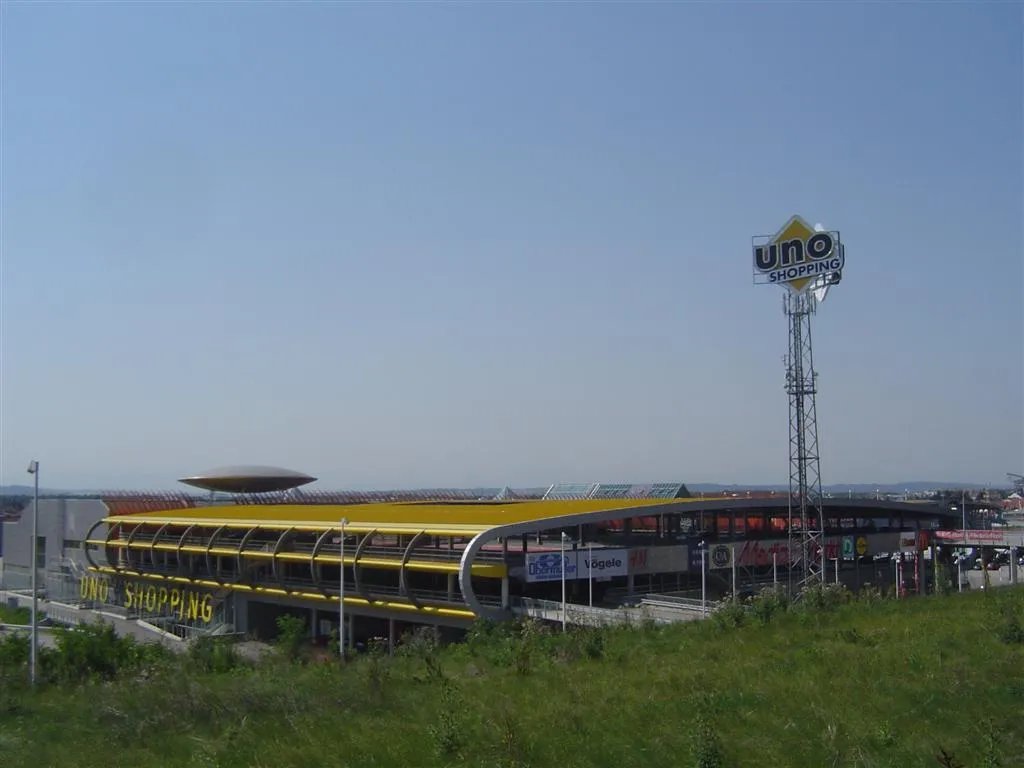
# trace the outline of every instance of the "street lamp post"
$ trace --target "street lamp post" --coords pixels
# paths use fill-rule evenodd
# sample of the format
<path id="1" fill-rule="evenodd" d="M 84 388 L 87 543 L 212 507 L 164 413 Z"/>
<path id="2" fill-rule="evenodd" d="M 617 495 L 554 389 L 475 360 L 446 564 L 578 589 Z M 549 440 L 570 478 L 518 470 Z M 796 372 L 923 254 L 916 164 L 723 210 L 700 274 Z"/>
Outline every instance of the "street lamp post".
<path id="1" fill-rule="evenodd" d="M 592 566 L 592 542 L 588 542 L 588 572 L 589 606 L 593 608 L 593 589 Z"/>
<path id="2" fill-rule="evenodd" d="M 963 547 L 962 551 L 958 560 L 958 592 L 963 592 L 963 561 L 966 557 L 967 541 L 967 523 L 966 516 L 965 489 L 962 493 L 961 507 L 962 517 L 962 525 Z"/>
<path id="3" fill-rule="evenodd" d="M 565 546 L 568 537 L 566 533 L 562 530 L 560 539 L 561 569 L 561 587 L 562 597 L 561 620 L 563 634 L 566 630 L 567 619 L 566 612 L 566 602 L 567 598 L 566 591 L 566 569 Z"/>
<path id="4" fill-rule="evenodd" d="M 702 617 L 707 617 L 706 596 L 706 541 L 702 540 L 698 544 L 701 554 L 701 599 Z"/>
<path id="5" fill-rule="evenodd" d="M 31 685 L 35 687 L 37 675 L 38 645 L 38 591 L 37 586 L 38 554 L 38 514 L 39 492 L 39 462 L 33 459 L 29 464 L 27 472 L 33 475 L 34 483 L 34 497 L 32 521 L 31 562 L 31 572 L 30 585 L 32 594 L 31 609 L 31 616 L 30 679 Z"/>
<path id="6" fill-rule="evenodd" d="M 347 517 L 340 520 L 339 559 L 339 635 L 340 657 L 343 661 L 346 657 L 345 620 L 344 608 L 345 590 L 344 559 L 345 555 L 345 528 L 348 523 Z"/>

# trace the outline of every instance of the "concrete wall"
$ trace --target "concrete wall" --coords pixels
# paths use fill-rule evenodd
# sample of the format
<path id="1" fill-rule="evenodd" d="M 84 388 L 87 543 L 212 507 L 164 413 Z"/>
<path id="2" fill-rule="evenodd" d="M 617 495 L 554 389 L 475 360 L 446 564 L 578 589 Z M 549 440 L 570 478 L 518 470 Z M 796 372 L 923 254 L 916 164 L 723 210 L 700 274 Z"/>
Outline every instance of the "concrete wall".
<path id="1" fill-rule="evenodd" d="M 107 507 L 98 499 L 41 499 L 39 503 L 38 531 L 40 537 L 46 539 L 46 559 L 38 564 L 40 568 L 56 568 L 64 557 L 73 560 L 83 567 L 87 564 L 84 556 L 86 536 L 93 525 L 108 514 Z M 3 523 L 2 554 L 5 568 L 29 569 L 31 564 L 31 549 L 33 506 L 31 502 L 22 513 L 20 521 Z M 79 548 L 64 548 L 65 541 L 79 541 Z M 94 534 L 94 538 L 101 538 L 105 533 L 105 525 Z"/>

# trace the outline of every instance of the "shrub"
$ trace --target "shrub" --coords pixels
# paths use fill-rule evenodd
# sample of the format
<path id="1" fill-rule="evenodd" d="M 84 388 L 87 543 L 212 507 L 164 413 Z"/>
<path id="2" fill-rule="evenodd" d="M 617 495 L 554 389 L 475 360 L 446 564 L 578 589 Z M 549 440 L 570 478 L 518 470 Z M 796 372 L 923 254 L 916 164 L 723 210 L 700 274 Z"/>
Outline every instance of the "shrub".
<path id="1" fill-rule="evenodd" d="M 429 728 L 430 733 L 433 738 L 437 754 L 443 758 L 451 758 L 458 754 L 464 743 L 462 723 L 464 711 L 464 705 L 457 689 L 451 680 L 442 677 L 439 701 L 440 709 L 437 722 Z"/>
<path id="2" fill-rule="evenodd" d="M 283 655 L 290 660 L 298 660 L 301 656 L 306 639 L 306 621 L 304 617 L 295 615 L 283 614 L 275 618 L 278 631 L 278 646 Z"/>
<path id="3" fill-rule="evenodd" d="M 196 638 L 191 642 L 188 648 L 188 657 L 191 664 L 195 667 L 207 673 L 219 673 L 228 672 L 239 666 L 240 659 L 232 643 L 226 639 L 203 635 Z"/>
<path id="4" fill-rule="evenodd" d="M 745 621 L 747 612 L 747 608 L 742 602 L 734 601 L 730 598 L 726 598 L 719 603 L 712 613 L 712 619 L 716 626 L 722 629 L 729 629 L 738 627 L 743 625 Z"/>
<path id="5" fill-rule="evenodd" d="M 849 603 L 854 597 L 844 585 L 831 583 L 827 584 L 808 586 L 800 592 L 799 604 L 802 609 L 810 611 L 829 611 L 841 605 Z"/>
<path id="6" fill-rule="evenodd" d="M 790 606 L 790 599 L 782 590 L 771 587 L 765 587 L 748 602 L 748 611 L 762 624 L 768 624 L 778 614 L 788 611 Z"/>
<path id="7" fill-rule="evenodd" d="M 694 745 L 694 768 L 723 768 L 725 764 L 719 736 L 704 716 L 699 715 L 696 722 Z"/>

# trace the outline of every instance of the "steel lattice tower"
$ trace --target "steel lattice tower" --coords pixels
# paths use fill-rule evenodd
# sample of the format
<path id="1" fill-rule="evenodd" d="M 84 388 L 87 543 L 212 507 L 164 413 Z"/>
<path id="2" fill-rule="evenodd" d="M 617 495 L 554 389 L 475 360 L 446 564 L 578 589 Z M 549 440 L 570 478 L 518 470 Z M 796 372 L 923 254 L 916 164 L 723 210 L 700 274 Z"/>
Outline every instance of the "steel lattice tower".
<path id="1" fill-rule="evenodd" d="M 789 476 L 790 508 L 789 518 L 790 552 L 793 553 L 793 530 L 799 530 L 800 546 L 801 587 L 824 583 L 824 519 L 818 445 L 816 406 L 816 373 L 814 369 L 811 329 L 811 317 L 815 312 L 818 298 L 811 292 L 800 293 L 787 293 L 784 297 L 784 310 L 789 322 L 789 345 L 786 359 L 786 390 L 789 396 L 790 466 Z"/>
<path id="2" fill-rule="evenodd" d="M 786 389 L 789 400 L 789 507 L 788 534 L 789 586 L 792 591 L 794 567 L 800 567 L 802 588 L 824 583 L 827 563 L 825 553 L 823 498 L 820 471 L 816 403 L 817 383 L 812 351 L 811 318 L 831 287 L 840 282 L 845 264 L 845 252 L 838 231 L 827 231 L 819 225 L 812 227 L 799 216 L 794 216 L 774 235 L 752 237 L 754 282 L 780 285 L 787 289 L 783 305 L 789 328 L 789 344 L 786 358 Z M 799 540 L 799 551 L 793 547 L 797 536 Z"/>

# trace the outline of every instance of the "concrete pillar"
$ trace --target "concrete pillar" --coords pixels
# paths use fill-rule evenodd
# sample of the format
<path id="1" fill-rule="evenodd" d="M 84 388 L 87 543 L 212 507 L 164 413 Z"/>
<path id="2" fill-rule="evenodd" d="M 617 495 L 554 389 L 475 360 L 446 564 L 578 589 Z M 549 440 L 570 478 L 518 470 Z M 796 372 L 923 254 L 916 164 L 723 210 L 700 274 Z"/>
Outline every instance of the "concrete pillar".
<path id="1" fill-rule="evenodd" d="M 1019 568 L 1018 565 L 1018 559 L 1020 551 L 1017 547 L 1010 547 L 1010 580 L 1012 585 L 1017 585 L 1019 576 L 1018 573 Z"/>
<path id="2" fill-rule="evenodd" d="M 235 631 L 243 634 L 247 634 L 249 630 L 248 621 L 248 599 L 244 594 L 236 593 L 233 594 L 234 609 L 234 625 Z"/>
<path id="3" fill-rule="evenodd" d="M 501 604 L 504 609 L 508 609 L 510 606 L 509 591 L 509 578 L 506 576 L 501 579 Z"/>
<path id="4" fill-rule="evenodd" d="M 447 574 L 447 601 L 452 602 L 454 598 L 455 581 L 456 575 L 452 573 Z"/>

